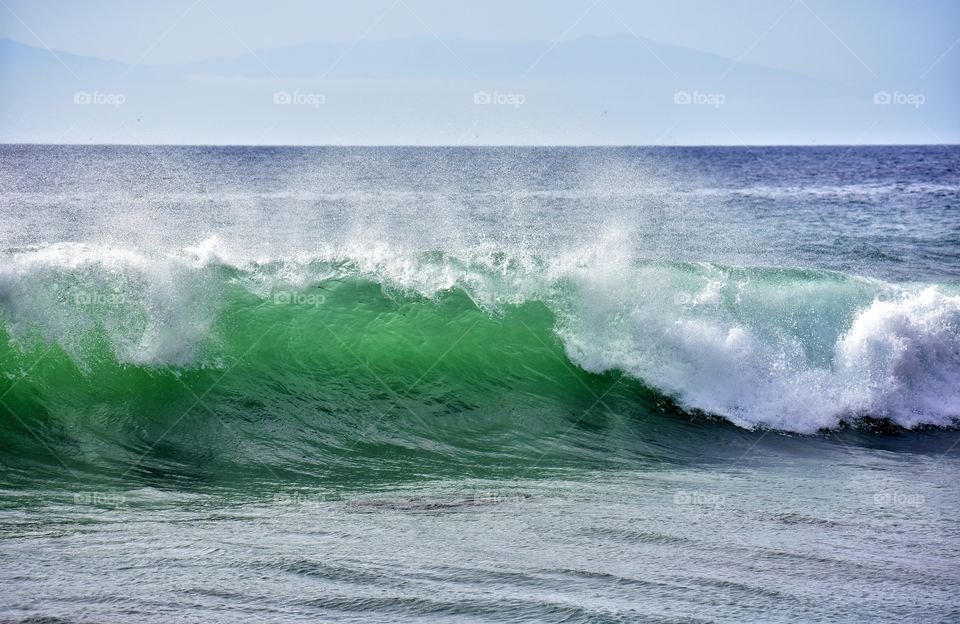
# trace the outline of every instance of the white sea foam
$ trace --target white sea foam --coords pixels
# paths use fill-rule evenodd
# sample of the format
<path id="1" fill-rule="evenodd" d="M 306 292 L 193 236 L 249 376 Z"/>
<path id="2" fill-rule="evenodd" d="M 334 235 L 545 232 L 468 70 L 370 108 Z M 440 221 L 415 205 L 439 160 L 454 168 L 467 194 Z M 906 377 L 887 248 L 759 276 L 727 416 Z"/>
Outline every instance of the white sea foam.
<path id="1" fill-rule="evenodd" d="M 923 424 L 950 425 L 960 417 L 960 296 L 932 287 L 906 289 L 858 279 L 782 282 L 778 291 L 754 281 L 776 279 L 771 275 L 717 277 L 713 269 L 700 273 L 701 290 L 686 290 L 682 284 L 688 278 L 673 268 L 653 266 L 639 272 L 631 289 L 632 299 L 613 293 L 605 279 L 578 284 L 578 294 L 561 317 L 559 332 L 572 359 L 587 370 L 597 372 L 618 369 L 678 398 L 684 406 L 720 415 L 743 427 L 763 426 L 802 433 L 837 426 L 841 420 L 863 415 L 886 417 L 907 428 Z"/>
<path id="2" fill-rule="evenodd" d="M 17 341 L 33 331 L 62 347 L 82 365 L 90 332 L 103 331 L 117 360 L 141 366 L 192 365 L 211 345 L 211 332 L 232 282 L 266 299 L 277 288 L 302 288 L 326 279 L 351 275 L 376 281 L 385 287 L 430 296 L 461 287 L 482 307 L 493 312 L 532 300 L 551 308 L 557 319 L 556 331 L 572 360 L 593 373 L 617 369 L 675 397 L 686 407 L 724 416 L 738 425 L 806 432 L 835 427 L 844 419 L 862 415 L 886 417 L 904 426 L 949 425 L 960 417 L 960 290 L 950 285 L 897 285 L 830 272 L 639 261 L 629 253 L 631 231 L 612 223 L 591 243 L 551 258 L 504 253 L 483 241 L 473 243 L 470 255 L 422 252 L 377 240 L 375 231 L 311 253 L 282 259 L 237 257 L 216 237 L 167 256 L 65 243 L 13 253 L 0 262 L 0 314 L 10 336 Z"/>
<path id="3" fill-rule="evenodd" d="M 139 365 L 155 366 L 192 364 L 205 343 L 220 304 L 223 285 L 209 273 L 198 270 L 199 265 L 185 257 L 155 258 L 129 250 L 96 248 L 81 244 L 66 243 L 16 253 L 0 262 L 0 311 L 9 335 L 17 340 L 36 330 L 47 342 L 55 342 L 83 366 L 85 362 L 86 341 L 92 331 L 103 331 L 118 361 Z"/>

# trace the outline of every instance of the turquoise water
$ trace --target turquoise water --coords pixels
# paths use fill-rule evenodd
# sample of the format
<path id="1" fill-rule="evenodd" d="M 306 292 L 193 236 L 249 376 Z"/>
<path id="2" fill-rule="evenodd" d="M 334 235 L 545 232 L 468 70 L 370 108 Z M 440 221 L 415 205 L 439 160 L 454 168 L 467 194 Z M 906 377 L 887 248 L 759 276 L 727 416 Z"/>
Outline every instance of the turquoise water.
<path id="1" fill-rule="evenodd" d="M 591 149 L 6 147 L 1 148 L 0 408 L 0 569 L 6 618 L 54 617 L 67 621 L 405 620 L 472 621 L 948 621 L 957 618 L 957 424 L 960 400 L 960 174 L 945 148 Z"/>

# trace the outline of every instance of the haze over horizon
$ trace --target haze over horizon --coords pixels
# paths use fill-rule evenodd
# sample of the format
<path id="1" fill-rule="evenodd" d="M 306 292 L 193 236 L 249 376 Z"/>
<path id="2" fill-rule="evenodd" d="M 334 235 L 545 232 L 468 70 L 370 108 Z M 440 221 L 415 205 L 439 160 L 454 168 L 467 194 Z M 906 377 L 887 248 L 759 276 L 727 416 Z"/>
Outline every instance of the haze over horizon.
<path id="1" fill-rule="evenodd" d="M 923 2 L 912 11 L 894 3 L 761 2 L 677 3 L 668 7 L 603 0 L 510 6 L 500 1 L 453 12 L 441 2 L 406 0 L 356 3 L 348 7 L 288 1 L 277 8 L 235 5 L 217 0 L 199 0 L 155 6 L 106 1 L 83 4 L 50 0 L 38 2 L 3 1 L 0 13 L 0 141 L 10 143 L 463 145 L 880 144 L 952 144 L 960 141 L 960 6 L 949 2 Z"/>

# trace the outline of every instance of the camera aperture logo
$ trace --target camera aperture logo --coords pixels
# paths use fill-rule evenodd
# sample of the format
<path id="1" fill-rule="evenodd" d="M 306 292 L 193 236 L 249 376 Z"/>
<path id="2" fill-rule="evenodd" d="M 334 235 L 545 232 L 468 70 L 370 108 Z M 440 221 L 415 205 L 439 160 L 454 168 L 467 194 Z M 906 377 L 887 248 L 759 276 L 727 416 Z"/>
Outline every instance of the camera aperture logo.
<path id="1" fill-rule="evenodd" d="M 891 491 L 877 492 L 874 496 L 874 504 L 880 507 L 920 507 L 925 504 L 926 498 L 921 494 L 909 492 Z"/>
<path id="2" fill-rule="evenodd" d="M 292 92 L 283 90 L 273 93 L 273 104 L 278 105 L 310 106 L 317 108 L 326 103 L 326 96 L 321 93 L 309 93 L 297 91 Z"/>
<path id="3" fill-rule="evenodd" d="M 82 306 L 121 306 L 126 304 L 126 298 L 124 294 L 119 292 L 107 292 L 81 291 L 74 294 L 73 301 L 75 305 Z"/>
<path id="4" fill-rule="evenodd" d="M 873 103 L 876 105 L 885 105 L 911 106 L 917 109 L 924 104 L 926 100 L 926 95 L 919 93 L 904 93 L 897 91 L 886 91 L 880 90 L 873 95 Z"/>
<path id="5" fill-rule="evenodd" d="M 710 508 L 717 508 L 723 505 L 726 499 L 725 495 L 708 492 L 692 491 L 681 491 L 674 492 L 673 501 L 676 506 L 690 506 Z"/>
<path id="6" fill-rule="evenodd" d="M 724 94 L 718 93 L 706 93 L 698 91 L 688 91 L 683 90 L 673 93 L 673 99 L 675 105 L 687 105 L 710 106 L 718 108 L 724 104 L 726 99 Z"/>
<path id="7" fill-rule="evenodd" d="M 492 91 L 481 90 L 473 93 L 473 100 L 475 105 L 488 106 L 511 106 L 518 110 L 526 101 L 526 94 L 516 93 L 509 93 L 501 92 L 496 90 Z"/>
<path id="8" fill-rule="evenodd" d="M 100 507 L 119 507 L 125 504 L 126 500 L 125 496 L 117 493 L 107 492 L 83 491 L 85 492 L 76 492 L 73 497 L 74 502 L 79 505 L 88 505 Z"/>
<path id="9" fill-rule="evenodd" d="M 75 105 L 92 106 L 110 106 L 117 108 L 125 104 L 126 100 L 125 94 L 119 93 L 105 93 L 97 91 L 90 92 L 83 90 L 73 93 L 73 101 Z"/>
<path id="10" fill-rule="evenodd" d="M 272 298 L 273 303 L 279 305 L 292 305 L 317 307 L 322 306 L 326 300 L 325 294 L 312 292 L 308 293 L 295 291 L 280 291 L 275 293 Z"/>

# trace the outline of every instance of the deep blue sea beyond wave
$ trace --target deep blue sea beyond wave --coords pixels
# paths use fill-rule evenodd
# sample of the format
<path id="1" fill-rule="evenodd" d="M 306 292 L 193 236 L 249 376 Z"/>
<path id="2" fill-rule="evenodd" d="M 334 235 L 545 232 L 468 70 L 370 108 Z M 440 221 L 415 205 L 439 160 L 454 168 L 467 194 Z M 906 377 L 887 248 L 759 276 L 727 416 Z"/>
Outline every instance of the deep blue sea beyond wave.
<path id="1" fill-rule="evenodd" d="M 945 146 L 777 148 L 382 148 L 7 146 L 0 151 L 0 617 L 15 621 L 239 621 L 860 622 L 942 622 L 959 620 L 960 402 L 960 148 Z"/>

